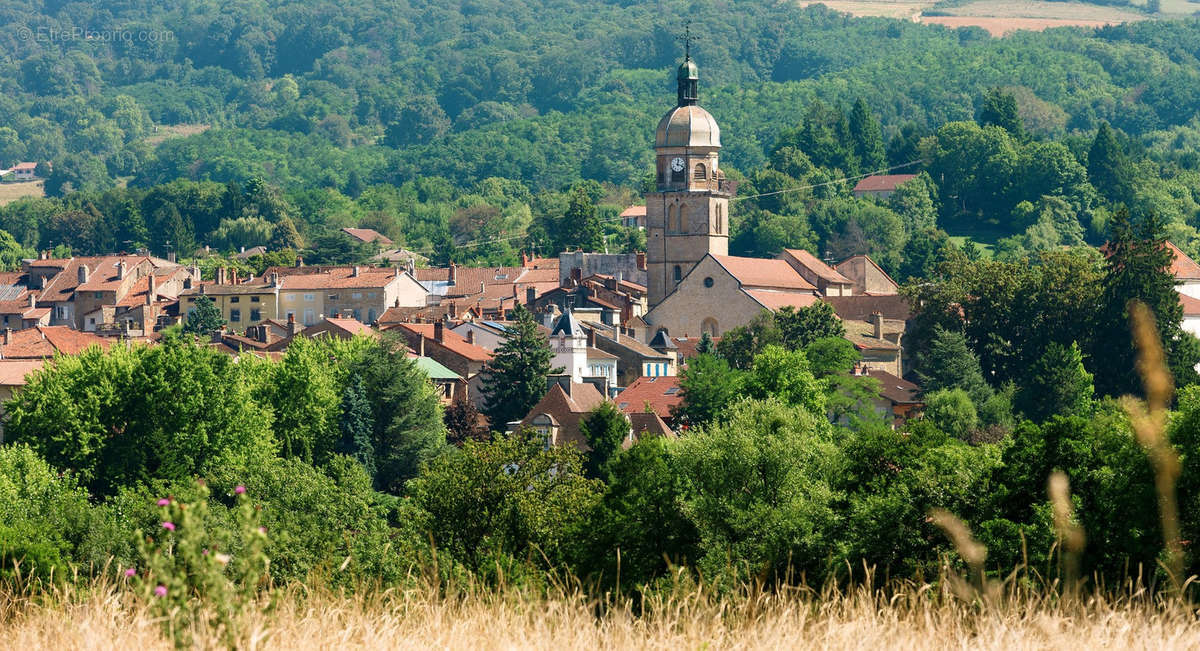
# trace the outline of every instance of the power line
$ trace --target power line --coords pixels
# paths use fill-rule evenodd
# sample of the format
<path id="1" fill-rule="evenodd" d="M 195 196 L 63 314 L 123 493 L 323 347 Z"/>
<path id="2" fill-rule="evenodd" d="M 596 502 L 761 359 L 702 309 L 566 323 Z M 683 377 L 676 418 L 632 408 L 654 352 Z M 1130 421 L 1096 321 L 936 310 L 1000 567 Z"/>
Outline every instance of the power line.
<path id="1" fill-rule="evenodd" d="M 730 202 L 752 199 L 817 188 L 826 186 L 864 178 L 880 174 L 884 174 L 895 170 L 913 166 L 924 161 L 918 159 L 907 163 L 854 176 L 846 177 L 821 183 L 804 186 L 795 187 L 777 191 L 746 196 L 740 196 L 732 198 Z"/>
<path id="2" fill-rule="evenodd" d="M 729 200 L 733 202 L 813 189 L 860 179 L 909 167 L 923 162 L 920 158 L 913 161 L 883 169 L 815 184 L 795 187 L 777 191 L 753 195 L 733 197 Z M 528 234 L 522 234 L 474 241 L 455 245 L 455 248 L 471 248 L 488 244 L 525 238 Z M 605 222 L 621 220 L 620 214 L 619 216 L 601 220 Z M 434 254 L 433 249 L 413 252 L 425 254 Z"/>

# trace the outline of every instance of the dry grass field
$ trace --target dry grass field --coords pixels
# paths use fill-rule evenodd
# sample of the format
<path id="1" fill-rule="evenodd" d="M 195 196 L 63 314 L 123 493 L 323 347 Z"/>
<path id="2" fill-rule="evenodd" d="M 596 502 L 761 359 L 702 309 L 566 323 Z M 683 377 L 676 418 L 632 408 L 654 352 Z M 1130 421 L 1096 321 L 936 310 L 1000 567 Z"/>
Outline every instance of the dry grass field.
<path id="1" fill-rule="evenodd" d="M 0 183 L 0 206 L 4 205 L 25 197 L 44 197 L 44 183 L 41 179 L 35 181 L 11 182 L 6 182 Z"/>
<path id="2" fill-rule="evenodd" d="M 801 0 L 798 4 L 803 7 L 814 4 L 823 4 L 834 10 L 851 14 L 857 16 L 877 16 L 907 19 L 914 19 L 920 15 L 922 11 L 934 5 L 935 1 L 891 0 L 829 0 L 822 2 L 814 0 Z"/>
<path id="3" fill-rule="evenodd" d="M 1100 27 L 1106 25 L 1148 19 L 1145 14 L 1116 7 L 1078 2 L 1052 2 L 1041 0 L 982 0 L 942 10 L 947 16 L 927 16 L 922 14 L 936 3 L 931 1 L 899 0 L 829 0 L 821 3 L 832 9 L 858 16 L 884 16 L 952 27 L 980 26 L 997 38 L 1018 30 L 1041 31 L 1048 28 L 1069 26 Z M 1200 4 L 1185 0 L 1163 0 L 1164 13 L 1182 14 L 1200 10 Z M 811 0 L 801 0 L 799 4 L 805 6 L 818 3 Z"/>
<path id="4" fill-rule="evenodd" d="M 1012 593 L 992 599 L 959 599 L 947 589 L 924 585 L 888 593 L 865 587 L 846 593 L 745 594 L 724 599 L 692 590 L 653 603 L 637 616 L 627 605 L 600 604 L 578 595 L 536 596 L 496 590 L 456 596 L 434 595 L 432 589 L 369 593 L 358 597 L 282 589 L 270 614 L 249 613 L 240 621 L 239 646 L 248 649 L 307 649 L 312 648 L 419 649 L 769 649 L 792 648 L 849 649 L 1192 649 L 1200 647 L 1200 628 L 1193 609 L 1179 602 L 1136 596 L 1121 598 L 1042 598 Z M 169 649 L 172 645 L 144 606 L 115 587 L 98 587 L 88 591 L 64 591 L 46 600 L 0 595 L 0 649 Z M 197 628 L 193 639 L 199 648 L 223 648 L 216 632 Z"/>
<path id="5" fill-rule="evenodd" d="M 156 145 L 168 139 L 173 138 L 185 137 L 202 133 L 211 128 L 211 125 L 205 124 L 182 124 L 178 125 L 161 125 L 157 127 L 157 131 L 153 132 L 145 138 L 145 142 L 151 145 Z"/>
<path id="6" fill-rule="evenodd" d="M 1042 18 L 948 16 L 922 16 L 919 21 L 927 24 L 937 24 L 952 28 L 976 26 L 987 30 L 992 37 L 1000 37 L 1016 31 L 1042 31 L 1049 28 L 1074 26 L 1081 27 L 1100 27 L 1116 23 L 1107 21 L 1095 20 L 1054 19 Z"/>

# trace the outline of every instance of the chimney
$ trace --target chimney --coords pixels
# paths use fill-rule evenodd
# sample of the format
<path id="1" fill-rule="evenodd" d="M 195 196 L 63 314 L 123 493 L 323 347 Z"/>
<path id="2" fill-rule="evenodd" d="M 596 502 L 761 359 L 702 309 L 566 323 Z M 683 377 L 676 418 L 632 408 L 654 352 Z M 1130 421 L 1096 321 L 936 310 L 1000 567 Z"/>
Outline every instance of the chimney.
<path id="1" fill-rule="evenodd" d="M 119 260 L 116 267 L 117 273 L 117 280 L 123 280 L 125 276 L 126 272 L 126 264 L 123 260 Z"/>
<path id="2" fill-rule="evenodd" d="M 466 336 L 467 343 L 471 344 L 475 344 L 475 333 L 473 329 L 468 329 Z"/>
<path id="3" fill-rule="evenodd" d="M 399 266 L 395 266 L 397 267 L 394 267 L 394 277 L 398 278 L 401 274 L 401 271 Z"/>
<path id="4" fill-rule="evenodd" d="M 444 335 L 444 323 L 441 319 L 434 322 L 434 340 L 440 343 L 443 341 Z"/>
<path id="5" fill-rule="evenodd" d="M 287 329 L 289 335 L 297 335 L 302 329 L 301 324 L 297 323 L 294 313 L 289 313 L 287 317 Z"/>
<path id="6" fill-rule="evenodd" d="M 49 256 L 49 252 L 48 250 L 44 250 L 40 252 L 39 258 L 42 260 L 47 260 Z"/>
<path id="7" fill-rule="evenodd" d="M 591 348 L 595 347 L 595 328 L 586 328 L 586 343 L 587 347 Z"/>
<path id="8" fill-rule="evenodd" d="M 407 272 L 415 277 L 415 263 L 414 258 L 409 257 L 407 261 Z"/>
<path id="9" fill-rule="evenodd" d="M 417 336 L 417 343 L 415 353 L 420 357 L 425 357 L 425 335 L 418 333 Z"/>
<path id="10" fill-rule="evenodd" d="M 455 263 L 451 262 L 450 261 L 448 279 L 448 284 L 452 286 L 456 285 L 457 277 L 457 267 Z"/>
<path id="11" fill-rule="evenodd" d="M 195 282 L 200 282 L 202 278 L 200 269 L 197 263 L 192 265 L 191 270 L 191 275 Z"/>
<path id="12" fill-rule="evenodd" d="M 482 294 L 485 293 L 486 289 L 486 282 L 484 281 L 480 281 L 480 292 L 478 293 Z"/>
<path id="13" fill-rule="evenodd" d="M 4 345 L 11 345 L 12 330 L 11 328 L 6 327 L 4 331 Z"/>
<path id="14" fill-rule="evenodd" d="M 535 287 L 531 286 L 526 288 L 526 304 L 531 306 L 535 303 L 537 296 L 537 292 Z"/>
<path id="15" fill-rule="evenodd" d="M 876 311 L 871 314 L 868 321 L 874 325 L 874 337 L 878 339 L 883 339 L 883 318 L 880 312 Z"/>
<path id="16" fill-rule="evenodd" d="M 522 258 L 522 267 L 527 268 L 530 266 L 530 259 L 526 253 L 523 250 L 521 254 Z"/>
<path id="17" fill-rule="evenodd" d="M 88 282 L 89 271 L 86 265 L 81 263 L 78 268 L 77 277 L 79 284 L 84 284 Z"/>
<path id="18" fill-rule="evenodd" d="M 457 305 L 454 301 L 449 304 L 448 312 L 451 318 L 457 318 Z"/>
<path id="19" fill-rule="evenodd" d="M 218 267 L 216 273 L 216 285 L 224 285 L 226 280 L 226 271 L 225 267 Z"/>
<path id="20" fill-rule="evenodd" d="M 620 334 L 620 325 L 616 323 L 612 324 L 613 336 L 614 341 L 619 342 Z"/>
<path id="21" fill-rule="evenodd" d="M 352 267 L 352 272 L 351 276 L 354 277 L 359 277 L 360 273 L 360 266 L 356 265 Z"/>
<path id="22" fill-rule="evenodd" d="M 258 342 L 267 343 L 269 338 L 268 336 L 269 332 L 268 326 L 264 325 L 257 325 L 255 334 Z"/>
<path id="23" fill-rule="evenodd" d="M 237 285 L 239 278 L 238 279 L 239 274 L 237 269 L 230 267 L 230 285 Z"/>
<path id="24" fill-rule="evenodd" d="M 173 263 L 177 262 L 176 261 L 176 254 L 174 251 L 170 251 L 169 253 L 168 251 L 167 258 L 168 262 Z"/>
<path id="25" fill-rule="evenodd" d="M 30 291 L 28 295 L 29 299 L 29 308 L 36 308 L 36 296 Z"/>
<path id="26" fill-rule="evenodd" d="M 157 285 L 155 276 L 152 272 L 149 276 L 149 286 L 146 299 L 146 304 L 151 305 L 155 302 L 157 293 Z"/>
<path id="27" fill-rule="evenodd" d="M 647 271 L 646 256 L 645 252 L 638 252 L 636 255 L 636 264 L 638 269 L 642 271 Z"/>
<path id="28" fill-rule="evenodd" d="M 245 253 L 245 246 L 241 246 L 240 249 L 240 253 Z"/>
<path id="29" fill-rule="evenodd" d="M 278 285 L 279 277 L 278 272 L 272 272 L 269 276 L 269 284 L 271 287 L 275 287 Z"/>

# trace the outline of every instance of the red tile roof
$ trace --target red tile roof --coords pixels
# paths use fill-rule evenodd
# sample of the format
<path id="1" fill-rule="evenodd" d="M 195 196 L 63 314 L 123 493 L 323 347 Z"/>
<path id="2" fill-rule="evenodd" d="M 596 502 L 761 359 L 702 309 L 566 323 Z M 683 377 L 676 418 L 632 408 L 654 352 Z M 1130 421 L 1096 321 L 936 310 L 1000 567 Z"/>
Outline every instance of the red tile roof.
<path id="1" fill-rule="evenodd" d="M 736 279 L 745 288 L 772 288 L 816 291 L 815 287 L 807 281 L 793 268 L 786 261 L 777 259 L 764 259 L 713 255 L 712 257 Z"/>
<path id="2" fill-rule="evenodd" d="M 396 269 L 389 268 L 360 267 L 358 276 L 355 277 L 353 268 L 337 267 L 325 269 L 322 272 L 284 275 L 279 278 L 280 288 L 286 290 L 355 289 L 381 289 L 394 281 L 397 276 Z"/>
<path id="3" fill-rule="evenodd" d="M 1173 259 L 1171 267 L 1171 271 L 1176 278 L 1180 280 L 1200 280 L 1200 264 L 1198 264 L 1183 252 L 1174 244 L 1168 241 L 1167 245 L 1173 253 Z"/>
<path id="4" fill-rule="evenodd" d="M 808 251 L 803 249 L 785 249 L 783 253 L 786 256 L 790 256 L 819 277 L 831 283 L 852 285 L 853 281 L 849 279 L 839 272 L 832 268 Z"/>
<path id="5" fill-rule="evenodd" d="M 672 410 L 682 404 L 683 396 L 680 390 L 679 378 L 675 376 L 662 376 L 658 377 L 640 377 L 623 390 L 614 400 L 622 411 L 628 414 L 644 412 L 647 403 L 657 415 L 665 420 L 670 420 Z"/>
<path id="6" fill-rule="evenodd" d="M 620 213 L 619 218 L 644 217 L 647 215 L 647 207 L 644 205 L 634 205 L 628 207 Z"/>
<path id="7" fill-rule="evenodd" d="M 1200 316 L 1200 299 L 1195 298 L 1181 293 L 1179 296 L 1183 309 L 1184 316 Z"/>
<path id="8" fill-rule="evenodd" d="M 447 328 L 443 328 L 442 342 L 438 342 L 434 339 L 435 329 L 435 324 L 429 323 L 400 323 L 393 327 L 403 329 L 413 333 L 424 335 L 427 345 L 439 345 L 471 361 L 486 362 L 492 360 L 492 354 L 486 349 L 475 344 L 468 343 L 464 337 Z"/>
<path id="9" fill-rule="evenodd" d="M 31 328 L 12 332 L 10 344 L 0 344 L 0 359 L 31 359 L 52 358 L 56 353 L 77 354 L 95 344 L 106 350 L 111 342 L 105 338 L 91 333 L 78 331 L 65 326 L 38 326 Z"/>
<path id="10" fill-rule="evenodd" d="M 812 293 L 802 292 L 786 292 L 763 290 L 748 290 L 745 292 L 766 308 L 774 311 L 786 306 L 790 306 L 798 309 L 809 306 L 821 300 L 819 296 Z"/>
<path id="11" fill-rule="evenodd" d="M 916 174 L 897 174 L 895 175 L 879 175 L 869 176 L 859 181 L 853 189 L 853 192 L 880 192 L 893 191 L 899 186 L 916 178 Z"/>
<path id="12" fill-rule="evenodd" d="M 905 321 L 911 318 L 911 306 L 908 298 L 902 295 L 861 295 L 844 297 L 826 297 L 822 299 L 833 307 L 836 314 L 844 320 L 859 320 L 864 321 L 875 312 L 881 313 L 885 318 Z"/>
<path id="13" fill-rule="evenodd" d="M 555 420 L 559 427 L 558 439 L 553 442 L 557 445 L 575 444 L 581 451 L 589 451 L 590 447 L 579 431 L 579 424 L 589 412 L 605 400 L 593 384 L 587 383 L 571 383 L 570 395 L 558 384 L 553 384 L 543 399 L 536 404 L 521 422 L 521 426 L 530 426 L 533 419 L 540 414 L 548 414 Z"/>
<path id="14" fill-rule="evenodd" d="M 913 383 L 882 370 L 868 370 L 867 375 L 880 381 L 880 395 L 893 403 L 906 404 L 920 404 L 920 387 Z"/>
<path id="15" fill-rule="evenodd" d="M 0 386 L 24 386 L 26 383 L 26 378 L 29 374 L 42 369 L 45 363 L 44 360 L 39 359 L 35 360 L 0 360 Z"/>

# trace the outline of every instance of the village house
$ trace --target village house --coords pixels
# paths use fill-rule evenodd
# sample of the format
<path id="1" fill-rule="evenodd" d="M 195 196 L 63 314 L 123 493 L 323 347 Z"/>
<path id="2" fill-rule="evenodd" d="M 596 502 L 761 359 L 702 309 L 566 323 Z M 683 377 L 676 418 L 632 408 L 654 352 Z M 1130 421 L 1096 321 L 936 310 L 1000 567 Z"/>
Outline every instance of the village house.
<path id="1" fill-rule="evenodd" d="M 112 340 L 92 333 L 79 331 L 68 326 L 35 326 L 35 327 L 17 331 L 6 329 L 0 336 L 0 360 L 21 359 L 29 360 L 42 359 L 50 359 L 59 354 L 76 355 L 94 345 L 106 350 L 112 344 Z"/>
<path id="2" fill-rule="evenodd" d="M 374 323 L 388 309 L 394 307 L 421 307 L 426 306 L 429 292 L 415 277 L 397 267 L 387 268 L 349 266 L 306 268 L 314 270 L 300 273 L 289 272 L 279 275 L 279 292 L 278 313 L 270 316 L 285 319 L 290 315 L 306 326 L 315 325 L 325 316 L 351 317 L 366 324 Z"/>
<path id="3" fill-rule="evenodd" d="M 372 229 L 366 228 L 342 228 L 341 231 L 347 235 L 353 240 L 358 243 L 371 244 L 377 244 L 382 247 L 391 247 L 394 243 L 391 239 Z"/>
<path id="4" fill-rule="evenodd" d="M 461 376 L 430 357 L 422 357 L 414 355 L 410 356 L 418 368 L 426 374 L 433 384 L 442 404 L 446 406 L 459 402 L 463 402 L 469 399 L 469 385 Z"/>
<path id="5" fill-rule="evenodd" d="M 859 254 L 851 257 L 836 265 L 834 270 L 853 282 L 853 295 L 898 295 L 899 285 L 868 256 Z"/>
<path id="6" fill-rule="evenodd" d="M 914 174 L 869 175 L 859 181 L 852 190 L 853 196 L 857 198 L 872 197 L 883 199 L 889 198 L 899 186 L 918 177 Z"/>
<path id="7" fill-rule="evenodd" d="M 635 380 L 613 399 L 619 408 L 628 415 L 650 411 L 657 415 L 671 429 L 675 428 L 675 412 L 683 404 L 683 395 L 680 386 L 680 378 L 671 376 L 661 377 L 642 377 Z"/>
<path id="8" fill-rule="evenodd" d="M 642 205 L 633 205 L 628 207 L 619 214 L 619 218 L 623 226 L 627 228 L 635 228 L 641 230 L 645 230 L 646 224 L 646 206 Z"/>
<path id="9" fill-rule="evenodd" d="M 807 250 L 799 249 L 784 249 L 779 257 L 786 262 L 803 277 L 806 281 L 815 286 L 821 295 L 828 297 L 834 296 L 838 297 L 852 295 L 854 291 L 854 282 L 819 259 Z"/>
<path id="10" fill-rule="evenodd" d="M 876 412 L 888 419 L 893 428 L 899 428 L 909 420 L 920 416 L 924 407 L 920 387 L 913 383 L 886 371 L 872 369 L 859 365 L 853 371 L 853 375 L 871 377 L 879 382 L 879 395 L 875 402 Z"/>
<path id="11" fill-rule="evenodd" d="M 31 181 L 37 178 L 36 169 L 37 171 L 37 162 L 20 162 L 9 169 L 11 179 L 15 181 Z"/>
<path id="12" fill-rule="evenodd" d="M 151 308 L 161 308 L 165 302 L 160 302 L 160 296 L 173 300 L 182 290 L 189 275 L 183 267 L 167 260 L 145 256 L 107 256 L 52 259 L 43 253 L 38 259 L 26 261 L 22 270 L 29 290 L 37 294 L 37 306 L 51 309 L 48 322 L 52 325 L 65 325 L 80 330 L 96 331 L 114 323 L 118 316 L 145 303 L 151 281 L 143 279 L 153 274 L 155 284 Z"/>
<path id="13" fill-rule="evenodd" d="M 596 348 L 594 330 L 586 329 L 569 310 L 560 316 L 551 329 L 547 342 L 553 355 L 550 367 L 563 369 L 562 373 L 570 377 L 573 383 L 590 382 L 596 385 L 606 397 L 617 386 L 618 374 L 618 360 L 617 356 Z"/>
<path id="14" fill-rule="evenodd" d="M 584 321 L 583 326 L 590 331 L 590 346 L 616 357 L 617 385 L 621 387 L 627 386 L 639 377 L 648 376 L 652 377 L 676 375 L 678 370 L 676 356 L 672 353 L 659 352 L 639 339 L 624 332 L 620 327 Z"/>
<path id="15" fill-rule="evenodd" d="M 216 280 L 200 282 L 194 281 L 179 294 L 180 314 L 186 319 L 195 311 L 197 302 L 204 296 L 214 303 L 231 331 L 240 332 L 278 316 L 279 295 L 280 287 L 278 273 L 268 273 L 264 278 L 241 281 L 236 270 L 227 270 L 223 267 L 216 270 Z"/>

